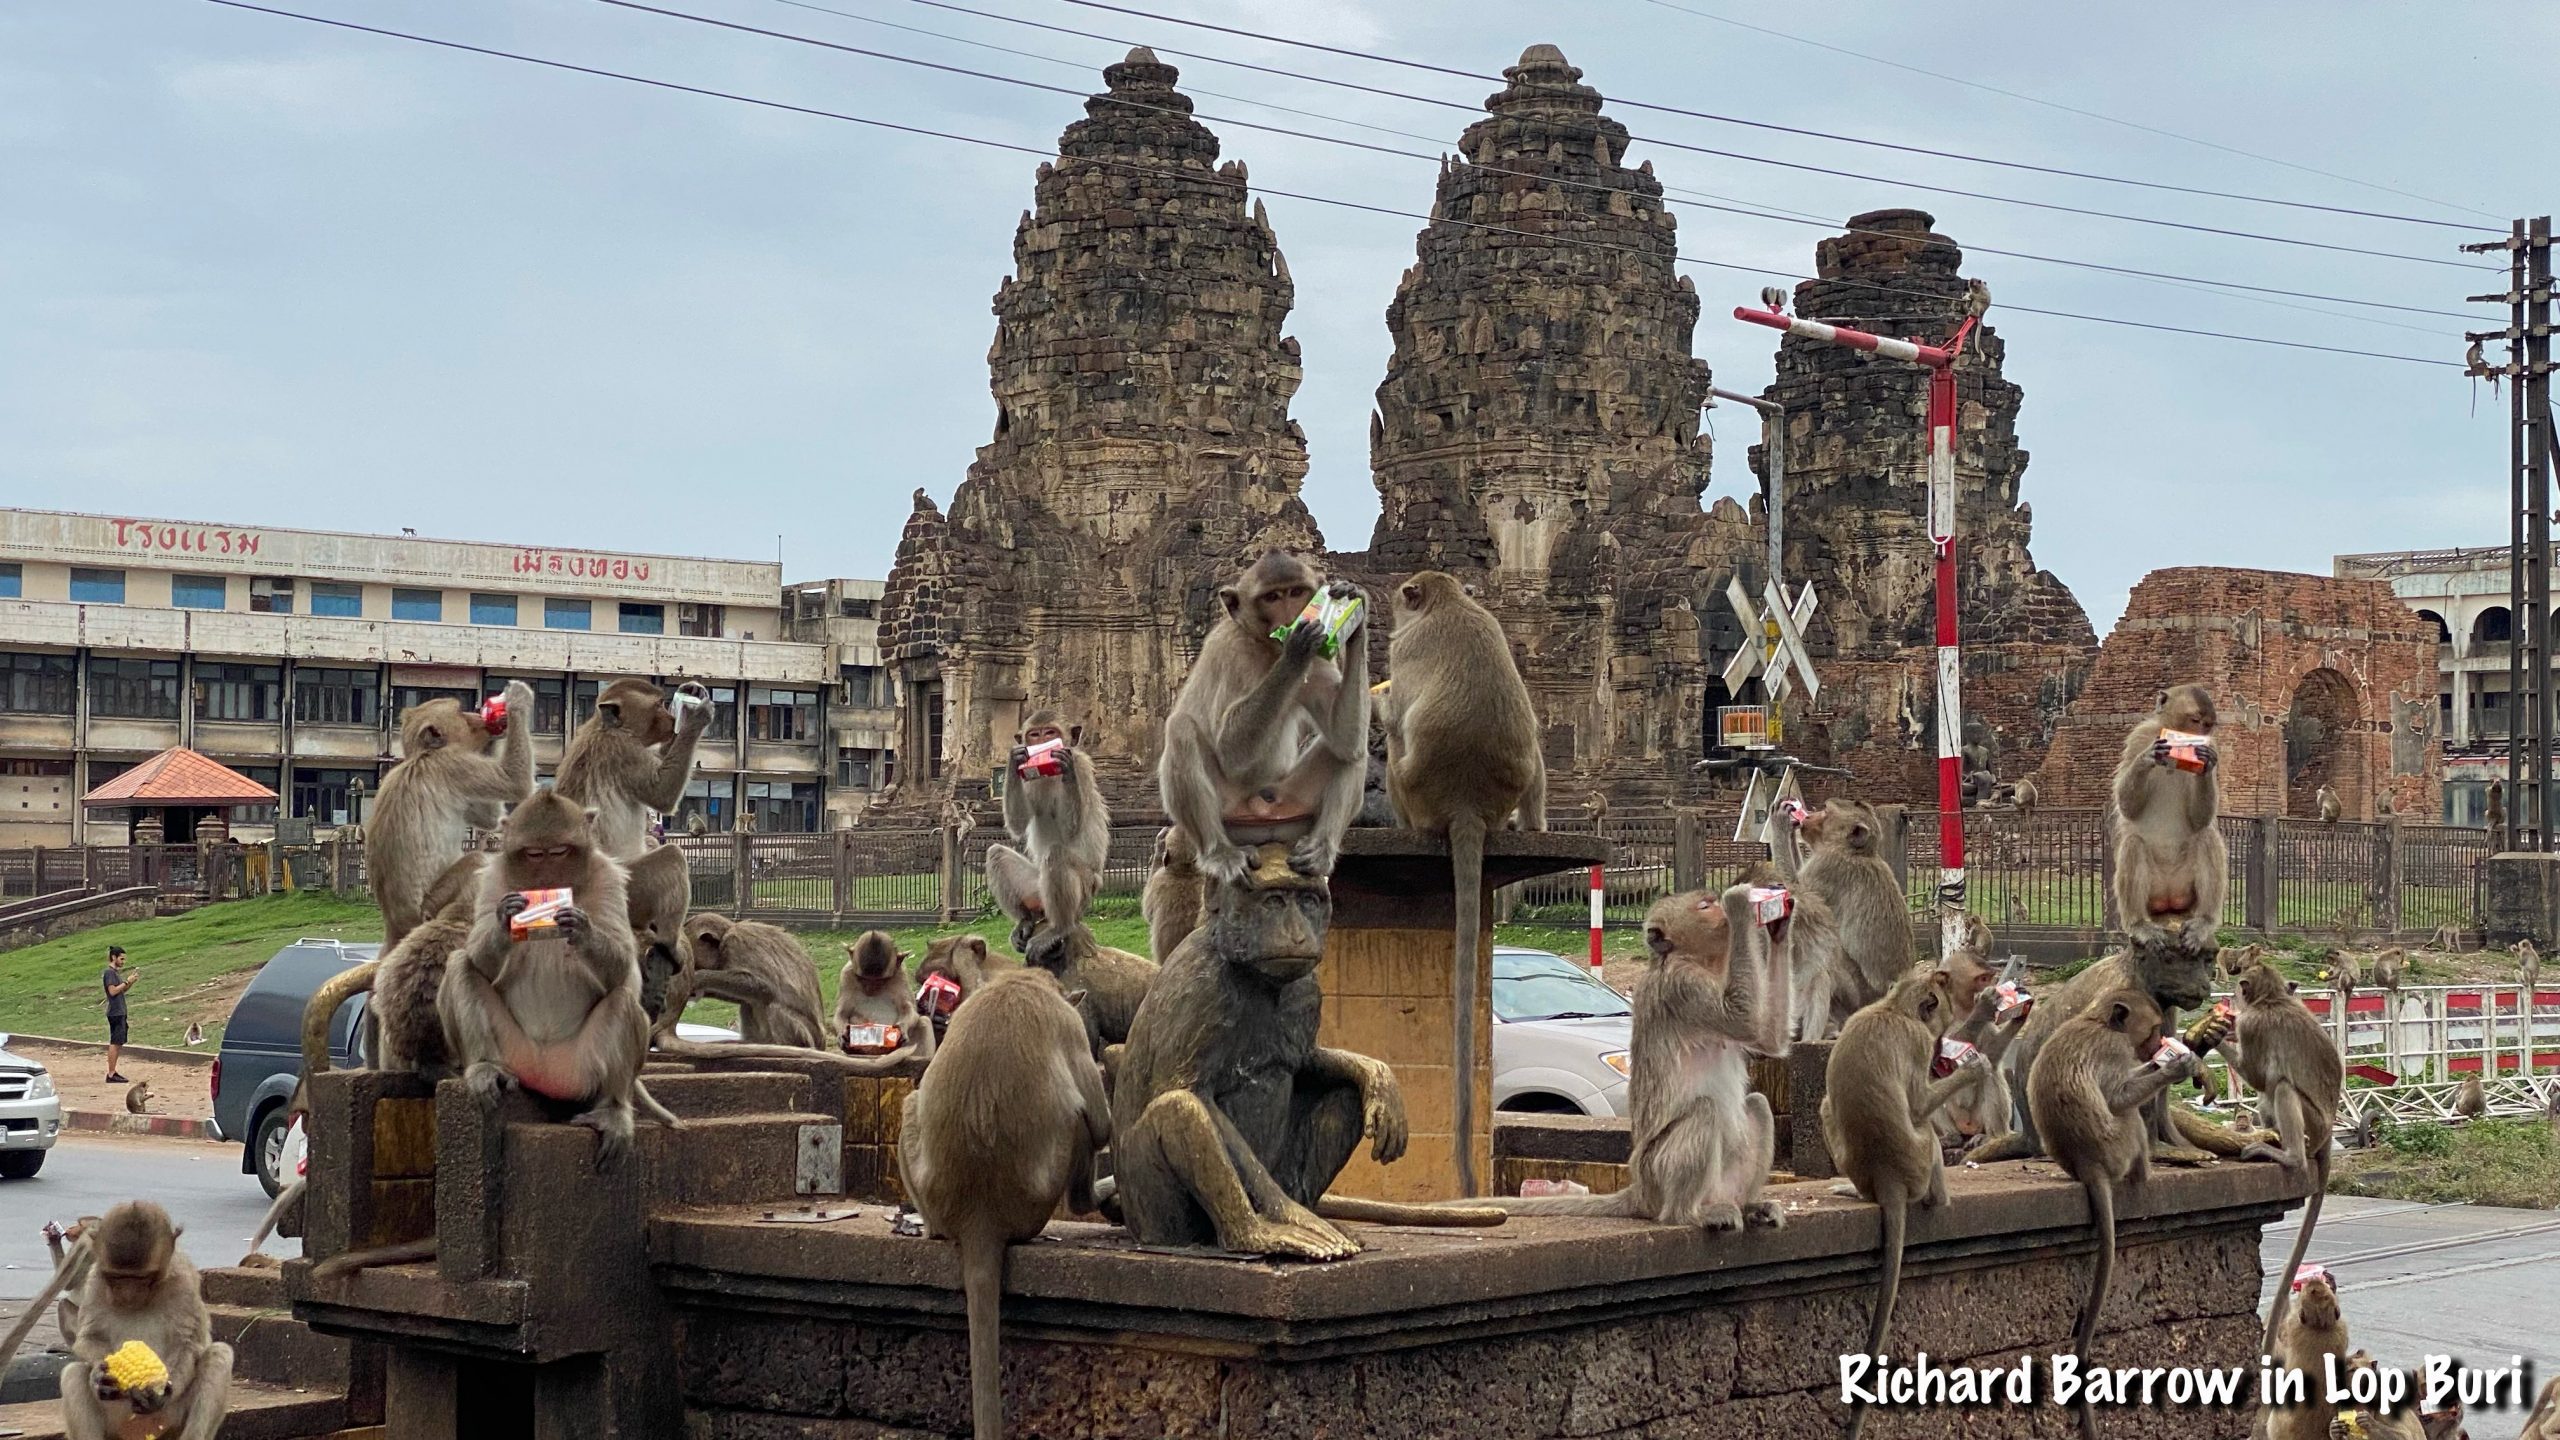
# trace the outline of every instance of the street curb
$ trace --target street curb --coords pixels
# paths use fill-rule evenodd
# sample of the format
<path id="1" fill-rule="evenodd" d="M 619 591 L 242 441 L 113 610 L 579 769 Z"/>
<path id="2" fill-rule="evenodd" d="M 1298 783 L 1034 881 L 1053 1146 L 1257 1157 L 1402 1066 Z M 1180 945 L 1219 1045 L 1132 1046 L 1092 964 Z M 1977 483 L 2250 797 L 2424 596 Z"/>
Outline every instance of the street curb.
<path id="1" fill-rule="evenodd" d="M 191 1119 L 182 1117 L 65 1110 L 63 1120 L 64 1130 L 214 1140 L 222 1139 L 211 1119 Z"/>
<path id="2" fill-rule="evenodd" d="M 202 1066 L 210 1066 L 216 1057 L 211 1048 L 202 1050 L 130 1045 L 122 1047 L 122 1055 L 164 1063 Z M 12 1041 L 22 1040 L 103 1054 L 107 1046 L 102 1042 L 63 1038 L 22 1031 L 10 1031 Z"/>

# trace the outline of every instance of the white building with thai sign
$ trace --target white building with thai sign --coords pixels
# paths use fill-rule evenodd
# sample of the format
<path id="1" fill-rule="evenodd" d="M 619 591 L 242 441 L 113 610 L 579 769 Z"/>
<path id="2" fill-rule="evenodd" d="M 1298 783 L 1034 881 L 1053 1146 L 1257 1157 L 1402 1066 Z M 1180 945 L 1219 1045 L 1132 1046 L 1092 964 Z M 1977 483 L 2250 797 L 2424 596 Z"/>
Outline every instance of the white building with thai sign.
<path id="1" fill-rule="evenodd" d="M 839 680 L 826 645 L 786 639 L 780 566 L 775 563 L 0 509 L 0 846 L 121 840 L 85 834 L 77 797 L 132 764 L 173 744 L 196 749 L 276 789 L 283 813 L 327 826 L 348 821 L 394 757 L 400 712 L 435 695 L 475 698 L 520 677 L 534 687 L 537 762 L 547 776 L 603 683 L 626 676 L 707 684 L 718 706 L 684 810 L 725 831 L 745 812 L 765 832 L 820 828 L 834 755 L 824 714 Z"/>

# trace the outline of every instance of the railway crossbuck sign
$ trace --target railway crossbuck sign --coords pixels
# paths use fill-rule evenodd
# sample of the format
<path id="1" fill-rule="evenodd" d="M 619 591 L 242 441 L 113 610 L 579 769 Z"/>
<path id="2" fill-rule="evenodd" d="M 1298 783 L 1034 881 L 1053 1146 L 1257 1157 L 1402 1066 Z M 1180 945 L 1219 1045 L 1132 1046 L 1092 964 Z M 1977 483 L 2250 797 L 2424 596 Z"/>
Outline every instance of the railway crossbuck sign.
<path id="1" fill-rule="evenodd" d="M 1790 603 L 1782 586 L 1773 578 L 1763 587 L 1764 612 L 1755 608 L 1738 575 L 1729 581 L 1726 596 L 1747 636 L 1721 674 L 1728 691 L 1737 693 L 1743 683 L 1759 672 L 1775 718 L 1776 706 L 1799 680 L 1809 699 L 1818 699 L 1819 682 L 1803 644 L 1802 631 L 1818 608 L 1812 583 L 1806 583 Z"/>

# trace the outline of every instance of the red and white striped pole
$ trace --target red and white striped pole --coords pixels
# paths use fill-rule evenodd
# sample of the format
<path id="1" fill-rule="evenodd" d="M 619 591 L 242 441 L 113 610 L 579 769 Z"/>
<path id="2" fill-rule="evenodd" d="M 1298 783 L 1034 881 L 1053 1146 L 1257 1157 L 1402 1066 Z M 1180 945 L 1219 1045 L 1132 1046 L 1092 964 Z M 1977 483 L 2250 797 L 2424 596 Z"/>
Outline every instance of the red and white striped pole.
<path id="1" fill-rule="evenodd" d="M 1590 866 L 1589 945 L 1589 967 L 1596 975 L 1603 967 L 1604 867 L 1598 863 Z"/>
<path id="2" fill-rule="evenodd" d="M 1938 760 L 1940 815 L 1940 880 L 1938 888 L 1943 953 L 1960 943 L 1965 900 L 1965 855 L 1962 823 L 1961 682 L 1955 557 L 1956 493 L 1953 442 L 1956 414 L 1954 365 L 1988 301 L 1987 293 L 1976 289 L 1967 315 L 1946 346 L 1933 346 L 1790 316 L 1776 309 L 1734 308 L 1734 318 L 1795 335 L 1924 366 L 1929 370 L 1927 422 L 1927 520 L 1935 554 L 1935 635 L 1938 675 Z"/>

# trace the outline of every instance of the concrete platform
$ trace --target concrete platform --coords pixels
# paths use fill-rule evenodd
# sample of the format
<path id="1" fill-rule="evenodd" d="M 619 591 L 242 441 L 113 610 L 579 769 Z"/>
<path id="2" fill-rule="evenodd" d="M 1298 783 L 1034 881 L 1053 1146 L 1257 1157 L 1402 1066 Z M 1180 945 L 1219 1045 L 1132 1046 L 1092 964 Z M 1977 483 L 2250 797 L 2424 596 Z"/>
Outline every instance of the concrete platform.
<path id="1" fill-rule="evenodd" d="M 232 1411 L 219 1433 L 223 1440 L 301 1440 L 334 1434 L 348 1425 L 345 1397 L 252 1383 L 234 1383 Z M 0 1407 L 0 1436 L 23 1436 L 23 1440 L 63 1440 L 59 1399 Z"/>

